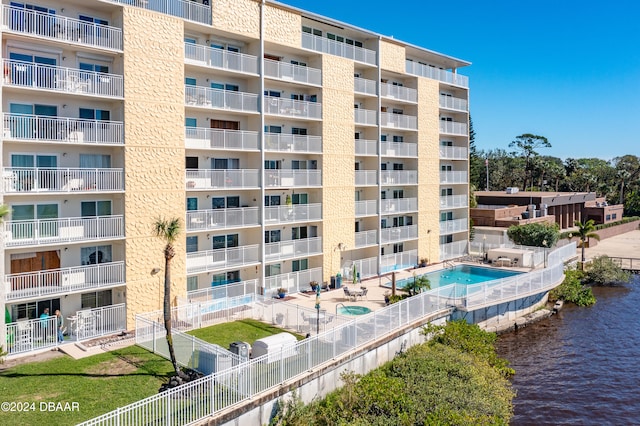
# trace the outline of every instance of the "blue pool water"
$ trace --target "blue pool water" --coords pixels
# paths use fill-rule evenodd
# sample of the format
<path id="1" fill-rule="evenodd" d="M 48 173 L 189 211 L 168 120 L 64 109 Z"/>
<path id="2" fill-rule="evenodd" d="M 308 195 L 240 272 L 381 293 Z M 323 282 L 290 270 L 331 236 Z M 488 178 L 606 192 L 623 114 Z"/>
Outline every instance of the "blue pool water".
<path id="1" fill-rule="evenodd" d="M 371 309 L 367 307 L 361 306 L 341 306 L 337 308 L 337 313 L 341 315 L 363 315 L 367 314 L 371 312 Z"/>
<path id="2" fill-rule="evenodd" d="M 430 284 L 432 289 L 445 286 L 452 284 L 462 284 L 467 285 L 480 283 L 509 277 L 521 274 L 521 272 L 517 272 L 490 268 L 481 267 L 469 265 L 459 265 L 452 268 L 445 269 L 424 274 L 420 276 L 425 276 L 430 280 Z M 400 280 L 396 283 L 396 288 L 403 288 L 407 282 L 413 280 L 413 277 Z M 391 283 L 387 282 L 383 286 L 391 288 Z"/>

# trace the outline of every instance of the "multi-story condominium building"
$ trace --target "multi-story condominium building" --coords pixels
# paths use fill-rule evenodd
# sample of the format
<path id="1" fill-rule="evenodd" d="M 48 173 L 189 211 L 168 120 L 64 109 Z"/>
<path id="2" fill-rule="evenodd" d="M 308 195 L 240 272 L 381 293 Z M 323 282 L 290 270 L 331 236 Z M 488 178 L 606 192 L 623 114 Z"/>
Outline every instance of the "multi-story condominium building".
<path id="1" fill-rule="evenodd" d="M 5 302 L 10 323 L 39 318 L 45 307 L 71 318 L 77 339 L 119 328 L 133 329 L 135 313 L 162 308 L 163 241 L 152 234 L 156 218 L 181 217 L 183 228 L 171 269 L 174 301 L 192 291 L 230 282 L 250 281 L 267 295 L 278 287 L 307 287 L 310 281 L 326 282 L 338 273 L 365 278 L 416 265 L 423 257 L 433 263 L 465 254 L 468 237 L 468 79 L 456 71 L 470 63 L 276 2 L 248 0 L 33 0 L 2 3 L 2 202 L 11 208 L 2 233 Z M 33 332 L 29 327 L 15 326 L 8 334 Z"/>

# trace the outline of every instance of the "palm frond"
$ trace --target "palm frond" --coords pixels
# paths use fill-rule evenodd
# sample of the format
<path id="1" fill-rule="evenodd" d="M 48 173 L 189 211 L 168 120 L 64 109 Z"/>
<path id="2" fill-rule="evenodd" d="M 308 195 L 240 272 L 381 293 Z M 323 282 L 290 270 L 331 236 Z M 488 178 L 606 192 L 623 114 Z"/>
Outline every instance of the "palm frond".
<path id="1" fill-rule="evenodd" d="M 3 204 L 1 205 L 0 206 L 0 222 L 2 222 L 4 218 L 9 212 L 10 211 L 9 206 Z"/>
<path id="2" fill-rule="evenodd" d="M 176 241 L 181 230 L 181 224 L 179 218 L 164 219 L 159 217 L 154 223 L 154 231 L 155 235 L 165 240 L 168 244 L 172 244 Z"/>

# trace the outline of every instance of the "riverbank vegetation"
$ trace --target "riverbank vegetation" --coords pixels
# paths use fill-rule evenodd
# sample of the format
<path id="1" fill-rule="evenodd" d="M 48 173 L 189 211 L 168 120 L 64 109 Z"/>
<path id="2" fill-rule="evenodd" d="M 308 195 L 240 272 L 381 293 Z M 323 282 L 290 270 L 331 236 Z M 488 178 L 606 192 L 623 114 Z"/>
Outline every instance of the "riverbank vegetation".
<path id="1" fill-rule="evenodd" d="M 495 334 L 482 331 L 477 325 L 470 325 L 463 321 L 455 321 L 441 327 L 428 327 L 423 332 L 433 338 L 426 343 L 415 346 L 399 354 L 391 361 L 365 375 L 347 373 L 342 376 L 343 387 L 330 393 L 325 398 L 304 406 L 297 396 L 287 403 L 281 403 L 271 425 L 336 425 L 444 424 L 457 425 L 480 424 L 507 424 L 513 413 L 512 400 L 515 395 L 508 380 L 513 371 L 508 368 L 506 361 L 497 357 L 494 347 Z"/>

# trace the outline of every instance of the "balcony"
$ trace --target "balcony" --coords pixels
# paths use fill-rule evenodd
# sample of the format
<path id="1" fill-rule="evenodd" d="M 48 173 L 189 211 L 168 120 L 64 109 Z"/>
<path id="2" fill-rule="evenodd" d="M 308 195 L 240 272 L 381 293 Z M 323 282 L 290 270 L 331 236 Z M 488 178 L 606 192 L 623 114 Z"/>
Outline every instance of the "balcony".
<path id="1" fill-rule="evenodd" d="M 191 106 L 245 112 L 258 112 L 258 98 L 257 94 L 218 89 L 209 88 L 198 86 L 185 85 L 185 106 Z"/>
<path id="2" fill-rule="evenodd" d="M 387 228 L 381 230 L 381 243 L 387 243 L 398 242 L 418 238 L 418 225 L 409 225 L 407 226 L 403 226 Z"/>
<path id="3" fill-rule="evenodd" d="M 401 101 L 413 103 L 417 103 L 417 90 L 412 88 L 385 83 L 381 83 L 381 97 L 389 99 L 393 99 Z"/>
<path id="4" fill-rule="evenodd" d="M 381 214 L 394 214 L 401 213 L 414 212 L 418 210 L 417 202 L 417 198 L 400 198 L 396 199 L 387 199 L 381 200 Z"/>
<path id="5" fill-rule="evenodd" d="M 378 258 L 376 257 L 369 258 L 353 260 L 351 265 L 343 266 L 342 269 L 343 280 L 353 280 L 353 265 L 355 265 L 357 273 L 360 275 L 360 279 L 363 279 L 379 275 L 378 274 Z"/>
<path id="6" fill-rule="evenodd" d="M 263 105 L 265 114 L 275 115 L 305 119 L 322 119 L 322 104 L 316 102 L 302 101 L 269 96 L 264 96 L 264 105 Z"/>
<path id="7" fill-rule="evenodd" d="M 382 274 L 396 270 L 405 269 L 417 265 L 418 261 L 417 250 L 412 250 L 404 252 L 396 253 L 381 256 L 380 273 Z"/>
<path id="8" fill-rule="evenodd" d="M 154 11 L 196 22 L 210 25 L 212 16 L 211 7 L 207 4 L 202 4 L 198 2 L 190 0 L 167 0 L 160 2 L 154 2 L 146 0 L 106 0 L 109 2 L 139 7 L 145 9 Z"/>
<path id="9" fill-rule="evenodd" d="M 464 232 L 468 231 L 469 220 L 466 218 L 462 219 L 458 219 L 443 221 L 440 222 L 440 235 L 450 234 L 460 232 Z"/>
<path id="10" fill-rule="evenodd" d="M 418 63 L 411 60 L 406 60 L 406 72 L 410 74 L 433 79 L 449 84 L 466 88 L 469 88 L 469 80 L 467 76 L 462 75 L 449 71 L 437 68 L 436 67 Z"/>
<path id="11" fill-rule="evenodd" d="M 377 156 L 378 147 L 378 143 L 376 140 L 372 140 L 356 139 L 355 142 L 355 155 L 368 156 Z"/>
<path id="12" fill-rule="evenodd" d="M 465 147 L 443 146 L 440 146 L 440 159 L 461 160 L 468 160 L 468 149 Z"/>
<path id="13" fill-rule="evenodd" d="M 264 171 L 265 175 L 264 182 L 265 187 L 274 188 L 274 187 L 295 188 L 318 187 L 322 186 L 322 172 L 318 170 L 276 169 L 268 169 Z"/>
<path id="14" fill-rule="evenodd" d="M 409 143 L 401 142 L 403 143 L 391 142 L 381 142 L 381 155 L 389 157 L 417 157 L 418 154 L 417 149 L 417 144 L 413 143 Z"/>
<path id="15" fill-rule="evenodd" d="M 212 68 L 251 74 L 257 74 L 258 66 L 258 61 L 256 56 L 225 50 L 220 48 L 216 48 L 184 42 L 185 52 L 185 63 L 199 65 Z"/>
<path id="16" fill-rule="evenodd" d="M 3 175 L 4 193 L 27 193 L 72 192 L 76 193 L 85 192 L 110 192 L 123 191 L 124 187 L 123 180 L 124 176 L 123 169 L 54 168 L 53 168 L 3 168 Z"/>
<path id="17" fill-rule="evenodd" d="M 283 62 L 266 59 L 264 61 L 264 75 L 267 77 L 285 81 L 293 81 L 298 83 L 307 84 L 318 86 L 322 86 L 322 73 L 320 69 L 313 68 L 305 66 L 296 65 Z"/>
<path id="18" fill-rule="evenodd" d="M 5 235 L 5 246 L 10 247 L 27 247 L 35 245 L 42 245 L 66 243 L 78 243 L 121 238 L 124 238 L 124 220 L 122 215 L 116 216 L 80 217 L 69 218 L 47 219 L 8 221 L 4 223 Z"/>
<path id="19" fill-rule="evenodd" d="M 365 63 L 371 65 L 377 65 L 377 57 L 376 52 L 365 48 L 350 45 L 307 33 L 303 32 L 302 34 L 302 48 L 308 49 L 320 52 L 339 56 L 359 62 Z"/>
<path id="20" fill-rule="evenodd" d="M 3 118 L 4 126 L 3 139 L 6 140 L 62 143 L 69 144 L 90 144 L 123 145 L 124 141 L 123 122 L 81 119 L 4 113 Z"/>
<path id="21" fill-rule="evenodd" d="M 120 28 L 97 24 L 53 14 L 11 6 L 2 5 L 2 24 L 5 32 L 15 33 L 34 37 L 77 45 L 110 50 L 122 51 L 122 32 Z"/>
<path id="22" fill-rule="evenodd" d="M 3 59 L 4 85 L 7 86 L 47 90 L 66 93 L 89 95 L 111 98 L 123 98 L 123 77 L 120 75 L 87 71 L 62 67 L 20 61 Z"/>
<path id="23" fill-rule="evenodd" d="M 440 133 L 446 134 L 466 136 L 468 135 L 467 128 L 467 123 L 458 122 L 450 121 L 446 121 L 440 120 Z"/>
<path id="24" fill-rule="evenodd" d="M 95 289 L 125 285 L 125 275 L 124 262 L 111 262 L 91 265 L 12 274 L 6 275 L 7 290 L 6 297 L 8 301 L 15 301 L 33 298 L 38 298 L 58 294 L 67 294 Z"/>
<path id="25" fill-rule="evenodd" d="M 322 153 L 322 136 L 299 135 L 276 133 L 264 133 L 265 143 L 264 147 L 265 151 L 278 152 L 314 153 Z"/>
<path id="26" fill-rule="evenodd" d="M 255 265 L 260 263 L 259 256 L 259 245 L 244 246 L 187 253 L 186 265 L 187 273 L 192 274 L 203 272 L 222 270 L 229 268 L 235 268 Z"/>
<path id="27" fill-rule="evenodd" d="M 378 241 L 377 236 L 377 230 L 368 230 L 370 231 L 355 232 L 355 247 L 359 248 L 368 246 L 377 245 Z"/>
<path id="28" fill-rule="evenodd" d="M 468 112 L 468 100 L 445 95 L 440 95 L 440 100 L 439 102 L 440 108 L 464 112 Z"/>
<path id="29" fill-rule="evenodd" d="M 267 243 L 264 245 L 265 255 L 265 259 L 269 262 L 287 259 L 298 258 L 322 254 L 322 237 L 314 237 L 312 238 L 307 238 Z"/>
<path id="30" fill-rule="evenodd" d="M 185 147 L 191 149 L 210 149 L 233 150 L 255 151 L 259 150 L 258 137 L 258 133 L 253 131 L 227 130 L 207 128 L 185 127 Z"/>
<path id="31" fill-rule="evenodd" d="M 381 185 L 410 185 L 418 183 L 417 170 L 413 170 L 399 171 L 381 171 Z"/>
<path id="32" fill-rule="evenodd" d="M 355 186 L 377 186 L 377 170 L 355 170 Z"/>
<path id="33" fill-rule="evenodd" d="M 440 171 L 440 184 L 468 184 L 468 173 L 465 171 Z"/>
<path id="34" fill-rule="evenodd" d="M 244 207 L 242 208 L 215 209 L 187 211 L 186 218 L 186 227 L 188 232 L 214 230 L 238 227 L 245 227 L 256 226 L 260 224 L 259 219 L 259 211 L 258 207 Z"/>
<path id="35" fill-rule="evenodd" d="M 354 92 L 357 93 L 375 96 L 377 95 L 377 86 L 375 80 L 370 80 L 358 77 L 354 77 Z"/>
<path id="36" fill-rule="evenodd" d="M 382 112 L 380 114 L 380 122 L 381 126 L 402 129 L 413 130 L 417 130 L 417 117 L 408 115 Z"/>
<path id="37" fill-rule="evenodd" d="M 186 190 L 193 190 L 222 189 L 255 189 L 259 188 L 259 170 L 247 169 L 227 169 L 223 170 L 201 169 L 188 169 L 185 174 L 186 180 Z"/>
<path id="38" fill-rule="evenodd" d="M 314 281 L 318 283 L 322 283 L 322 267 L 315 268 L 265 277 L 264 282 L 264 287 L 267 292 L 281 288 L 286 288 L 288 293 L 307 291 L 311 289 L 310 282 Z"/>
<path id="39" fill-rule="evenodd" d="M 451 195 L 447 196 L 440 196 L 440 209 L 462 208 L 466 208 L 468 206 L 469 198 L 467 195 Z"/>
<path id="40" fill-rule="evenodd" d="M 373 125 L 373 126 L 377 125 L 377 112 L 374 110 L 369 110 L 358 108 L 354 108 L 354 120 L 356 124 L 367 125 Z"/>
<path id="41" fill-rule="evenodd" d="M 265 225 L 282 224 L 297 222 L 303 222 L 318 221 L 322 220 L 322 203 L 315 203 L 313 204 L 298 204 L 274 206 L 265 207 L 264 214 L 264 221 Z"/>
<path id="42" fill-rule="evenodd" d="M 467 241 L 466 240 L 462 241 L 458 241 L 446 244 L 440 244 L 440 261 L 461 257 L 467 254 Z"/>
<path id="43" fill-rule="evenodd" d="M 377 200 L 365 200 L 361 201 L 355 201 L 355 216 L 357 217 L 374 216 L 378 214 L 377 204 Z"/>

